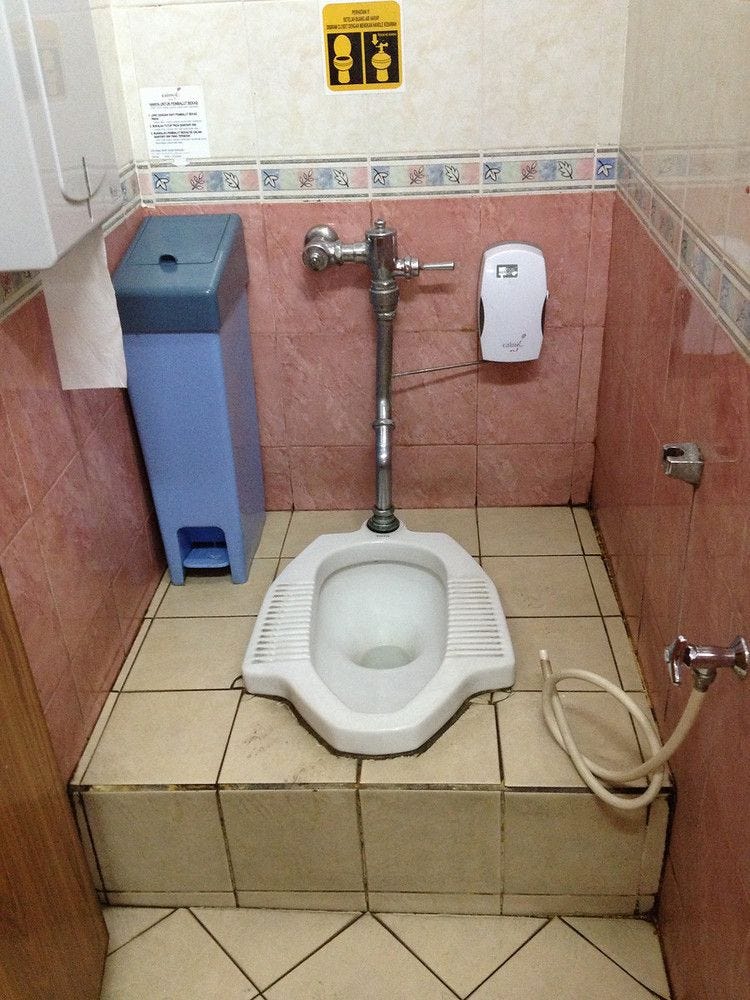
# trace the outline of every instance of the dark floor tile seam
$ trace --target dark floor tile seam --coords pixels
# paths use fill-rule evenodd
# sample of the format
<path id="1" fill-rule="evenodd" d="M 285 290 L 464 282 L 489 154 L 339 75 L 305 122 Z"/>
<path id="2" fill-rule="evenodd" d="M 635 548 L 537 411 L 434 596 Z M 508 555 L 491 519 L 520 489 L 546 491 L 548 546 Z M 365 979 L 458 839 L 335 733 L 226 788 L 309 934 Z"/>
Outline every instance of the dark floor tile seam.
<path id="1" fill-rule="evenodd" d="M 298 968 L 323 949 L 365 916 L 367 912 L 357 912 L 346 924 L 333 933 L 324 941 L 316 947 L 308 954 L 293 965 L 269 984 L 262 989 L 269 990 L 274 987 L 292 972 Z M 299 911 L 302 912 L 315 912 L 313 911 Z M 335 911 L 326 911 L 329 912 L 337 912 Z"/>
<path id="2" fill-rule="evenodd" d="M 593 949 L 604 957 L 650 993 L 652 997 L 656 997 L 660 1000 L 669 1000 L 669 998 L 655 991 L 640 979 L 636 975 L 610 955 L 594 942 L 589 939 L 583 932 L 568 922 L 565 916 L 559 918 L 562 922 L 581 938 Z M 641 921 L 645 923 L 650 923 L 650 921 Z"/>
<path id="3" fill-rule="evenodd" d="M 261 989 L 256 984 L 216 937 L 209 928 L 204 925 L 190 907 L 183 908 L 197 924 L 206 935 L 218 946 L 221 951 L 237 969 L 241 974 L 250 984 L 255 991 L 259 994 Z"/>
<path id="4" fill-rule="evenodd" d="M 370 911 L 369 883 L 367 865 L 367 858 L 365 840 L 364 821 L 361 798 L 361 790 L 360 785 L 363 762 L 360 758 L 357 762 L 356 775 L 355 804 L 357 823 L 364 894 L 366 911 Z"/>
<path id="5" fill-rule="evenodd" d="M 381 914 L 373 913 L 372 916 L 384 930 L 394 938 L 398 943 L 402 947 L 414 958 L 433 976 L 455 996 L 460 998 L 459 994 L 433 969 L 426 962 L 414 949 L 400 938 L 396 932 L 380 919 Z"/>
<path id="6" fill-rule="evenodd" d="M 118 693 L 127 695 L 134 694 L 173 693 L 196 693 L 225 691 L 240 692 L 244 693 L 244 689 L 234 686 L 239 678 L 235 678 L 230 685 L 226 686 L 186 687 L 164 687 L 132 688 L 124 689 Z"/>
<path id="7" fill-rule="evenodd" d="M 151 615 L 149 616 L 152 621 L 157 617 L 158 611 L 162 604 L 172 584 L 168 569 L 165 569 L 165 571 L 160 578 L 151 599 L 152 601 L 163 582 L 166 575 L 167 579 L 167 585 L 153 610 Z M 150 606 L 150 602 L 146 610 L 148 611 Z"/>
<path id="8" fill-rule="evenodd" d="M 509 955 L 467 995 L 463 1000 L 468 1000 L 478 992 L 492 977 L 521 951 L 539 934 L 551 923 L 554 918 L 536 918 L 543 920 L 543 923 L 517 948 Z"/>
<path id="9" fill-rule="evenodd" d="M 112 955 L 117 953 L 129 945 L 134 941 L 148 933 L 151 930 L 160 924 L 174 913 L 175 913 L 178 908 L 169 908 L 169 911 L 152 924 L 140 931 L 121 945 L 106 954 L 107 961 Z"/>

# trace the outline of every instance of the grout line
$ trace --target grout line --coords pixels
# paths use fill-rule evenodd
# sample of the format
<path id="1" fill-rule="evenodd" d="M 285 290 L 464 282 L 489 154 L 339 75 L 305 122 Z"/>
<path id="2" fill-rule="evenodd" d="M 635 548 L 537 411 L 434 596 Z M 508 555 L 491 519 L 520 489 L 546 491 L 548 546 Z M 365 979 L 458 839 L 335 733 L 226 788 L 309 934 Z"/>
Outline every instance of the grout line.
<path id="1" fill-rule="evenodd" d="M 463 999 L 466 1000 L 475 995 L 480 988 L 506 964 L 513 958 L 550 924 L 554 918 L 537 918 L 543 920 L 542 925 L 533 933 L 486 977 Z"/>
<path id="2" fill-rule="evenodd" d="M 209 928 L 204 925 L 193 911 L 192 907 L 186 907 L 185 910 L 206 934 L 220 949 L 256 991 L 259 994 L 260 990 L 247 973 L 239 964 L 216 937 Z"/>
<path id="3" fill-rule="evenodd" d="M 358 763 L 357 786 L 355 789 L 355 806 L 356 810 L 359 841 L 364 894 L 366 910 L 370 912 L 370 905 L 369 884 L 365 844 L 364 825 L 359 783 L 361 778 L 361 771 L 362 763 L 360 759 Z"/>
<path id="4" fill-rule="evenodd" d="M 267 985 L 264 990 L 270 989 L 292 972 L 307 961 L 314 955 L 318 953 L 339 936 L 351 927 L 365 916 L 365 914 L 358 912 L 345 924 L 303 958 L 298 961 L 288 969 L 280 976 Z M 309 913 L 314 911 L 303 911 L 296 911 Z M 338 912 L 336 911 L 325 911 L 328 912 Z"/>
<path id="5" fill-rule="evenodd" d="M 225 849 L 230 877 L 231 887 L 236 907 L 239 907 L 238 894 L 232 856 L 229 844 L 229 840 L 218 786 L 215 791 L 218 813 Z"/>
<path id="6" fill-rule="evenodd" d="M 641 980 L 628 969 L 586 936 L 583 932 L 568 922 L 568 918 L 562 915 L 559 919 L 590 946 L 640 985 L 650 992 L 652 996 L 661 998 L 659 1000 L 669 1000 L 669 998 L 664 996 L 653 989 Z M 621 919 L 635 919 L 633 918 L 618 918 Z M 646 923 L 650 923 L 650 921 L 642 921 Z"/>
<path id="7" fill-rule="evenodd" d="M 109 959 L 111 955 L 115 954 L 136 940 L 144 935 L 157 926 L 173 914 L 177 908 L 170 908 L 169 911 L 148 927 L 140 931 L 126 942 L 106 954 L 106 958 Z"/>
<path id="8" fill-rule="evenodd" d="M 460 997 L 460 995 L 432 968 L 427 963 L 413 948 L 398 936 L 396 932 L 381 919 L 381 914 L 373 914 L 372 916 L 384 930 L 388 933 L 410 954 L 419 961 L 421 965 L 425 968 L 444 986 L 448 989 L 453 996 Z"/>

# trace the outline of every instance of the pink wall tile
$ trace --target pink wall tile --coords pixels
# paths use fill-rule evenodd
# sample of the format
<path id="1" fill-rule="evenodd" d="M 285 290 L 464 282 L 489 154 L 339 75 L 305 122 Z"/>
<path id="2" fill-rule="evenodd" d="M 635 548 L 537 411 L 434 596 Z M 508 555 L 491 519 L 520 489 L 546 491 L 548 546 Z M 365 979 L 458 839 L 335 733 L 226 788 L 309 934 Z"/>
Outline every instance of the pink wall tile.
<path id="1" fill-rule="evenodd" d="M 51 698 L 63 675 L 70 670 L 69 658 L 57 609 L 51 589 L 33 521 L 28 520 L 0 557 L 0 564 L 40 698 L 43 704 Z"/>
<path id="2" fill-rule="evenodd" d="M 667 864 L 661 891 L 658 915 L 658 924 L 666 959 L 666 964 L 674 995 L 681 1000 L 717 1000 L 716 995 L 711 991 L 706 990 L 703 980 L 701 961 L 695 949 L 693 935 L 679 888 L 671 866 Z"/>
<path id="3" fill-rule="evenodd" d="M 479 373 L 478 420 L 478 443 L 483 444 L 572 442 L 574 437 L 582 341 L 582 329 L 553 329 L 547 328 L 539 360 L 513 364 L 483 365 Z"/>
<path id="4" fill-rule="evenodd" d="M 330 447 L 295 447 L 288 449 L 289 453 L 294 508 L 299 509 L 353 509 L 371 507 L 374 501 L 374 459 L 372 449 L 366 446 Z"/>
<path id="5" fill-rule="evenodd" d="M 60 773 L 64 783 L 68 782 L 74 770 L 88 735 L 88 731 L 84 725 L 72 674 L 66 670 L 61 676 L 59 684 L 50 698 L 42 704 L 45 719 L 50 735 Z"/>
<path id="6" fill-rule="evenodd" d="M 291 474 L 288 449 L 275 447 L 261 447 L 261 454 L 264 480 L 265 498 L 265 505 L 267 510 L 290 510 L 293 505 Z"/>
<path id="7" fill-rule="evenodd" d="M 276 333 L 251 332 L 254 382 L 259 424 L 260 444 L 267 446 L 283 446 L 287 439 L 284 409 L 284 394 L 282 390 L 283 368 L 279 353 Z"/>
<path id="8" fill-rule="evenodd" d="M 71 656 L 72 671 L 85 731 L 90 732 L 123 662 L 124 654 L 124 640 L 111 587 L 104 592 L 103 597 L 94 610 L 90 623 L 80 638 L 78 646 Z"/>
<path id="9" fill-rule="evenodd" d="M 587 504 L 590 497 L 595 457 L 595 444 L 578 442 L 574 445 L 571 481 L 571 503 L 576 504 Z"/>
<path id="10" fill-rule="evenodd" d="M 546 323 L 553 327 L 567 327 L 582 326 L 584 321 L 593 195 L 589 193 L 571 194 L 528 195 L 516 197 L 484 197 L 481 202 L 480 240 L 483 248 L 505 241 L 526 242 L 540 247 L 545 255 L 550 296 L 546 311 Z"/>
<path id="11" fill-rule="evenodd" d="M 479 266 L 484 248 L 480 234 L 480 200 L 473 198 L 380 199 L 372 205 L 373 220 L 381 218 L 398 231 L 398 255 L 417 257 L 422 263 L 455 260 L 456 268 L 451 272 L 424 272 L 415 279 L 400 282 L 398 322 L 399 330 L 455 330 L 476 328 L 477 290 Z"/>
<path id="12" fill-rule="evenodd" d="M 279 349 L 282 361 L 287 444 L 294 445 L 364 445 L 371 442 L 375 387 L 375 332 L 368 329 L 347 332 L 333 331 L 311 333 L 307 330 L 302 333 L 279 335 Z"/>
<path id="13" fill-rule="evenodd" d="M 365 265 L 332 266 L 322 273 L 312 272 L 302 264 L 301 255 L 305 233 L 314 225 L 327 224 L 333 226 L 341 240 L 348 243 L 361 241 L 370 223 L 370 212 L 367 202 L 327 203 L 263 204 L 270 285 L 272 290 L 276 328 L 279 332 L 296 333 L 302 331 L 310 335 L 336 330 L 346 333 L 372 329 L 372 320 L 369 299 L 369 272 Z"/>
<path id="14" fill-rule="evenodd" d="M 596 431 L 597 408 L 603 344 L 603 327 L 585 327 L 583 335 L 575 430 L 575 441 L 580 442 L 594 442 Z"/>
<path id="15" fill-rule="evenodd" d="M 144 522 L 140 529 L 131 535 L 128 557 L 124 560 L 112 579 L 112 593 L 123 638 L 123 642 L 127 647 L 140 626 L 146 608 L 163 572 L 163 563 L 155 558 L 151 543 L 149 526 Z"/>
<path id="16" fill-rule="evenodd" d="M 0 520 L 0 554 L 31 513 L 31 508 L 28 500 L 21 470 L 7 423 L 4 405 L 0 396 L 0 509 L 2 513 Z"/>
<path id="17" fill-rule="evenodd" d="M 394 500 L 396 506 L 410 508 L 443 507 L 470 507 L 476 504 L 476 445 L 395 446 L 393 454 Z"/>
<path id="18" fill-rule="evenodd" d="M 602 326 L 605 319 L 612 226 L 615 197 L 614 191 L 594 192 L 592 203 L 591 230 L 589 252 L 584 322 L 587 326 Z"/>
<path id="19" fill-rule="evenodd" d="M 394 440 L 397 445 L 442 444 L 474 444 L 476 440 L 477 406 L 477 373 L 458 370 L 419 376 L 409 376 L 395 381 L 392 400 L 395 425 Z"/>
<path id="20" fill-rule="evenodd" d="M 557 444 L 545 444 L 479 445 L 477 459 L 477 502 L 479 506 L 507 505 L 511 506 L 559 504 L 567 504 L 570 500 L 574 445 L 570 443 Z"/>

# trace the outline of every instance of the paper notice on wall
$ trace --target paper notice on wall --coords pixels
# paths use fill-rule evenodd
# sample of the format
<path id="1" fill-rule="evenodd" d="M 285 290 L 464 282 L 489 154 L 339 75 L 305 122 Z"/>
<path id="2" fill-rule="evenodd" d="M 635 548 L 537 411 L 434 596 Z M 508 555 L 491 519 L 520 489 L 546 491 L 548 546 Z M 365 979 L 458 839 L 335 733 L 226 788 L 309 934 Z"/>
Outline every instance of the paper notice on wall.
<path id="1" fill-rule="evenodd" d="M 179 164 L 195 159 L 210 157 L 203 90 L 202 86 L 141 87 L 141 101 L 150 158 Z"/>

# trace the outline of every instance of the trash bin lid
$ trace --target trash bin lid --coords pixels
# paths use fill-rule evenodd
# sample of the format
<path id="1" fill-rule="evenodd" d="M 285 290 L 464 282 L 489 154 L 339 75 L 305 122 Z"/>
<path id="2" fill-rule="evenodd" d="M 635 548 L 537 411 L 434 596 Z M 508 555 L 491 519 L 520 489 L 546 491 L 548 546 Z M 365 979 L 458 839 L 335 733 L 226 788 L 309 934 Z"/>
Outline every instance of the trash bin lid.
<path id="1" fill-rule="evenodd" d="M 123 333 L 204 332 L 218 331 L 239 297 L 247 286 L 248 272 L 241 218 L 236 214 L 155 216 L 145 220 L 113 276 L 113 280 Z"/>

